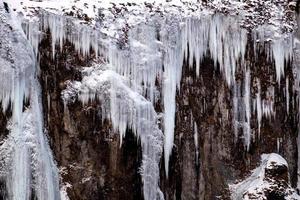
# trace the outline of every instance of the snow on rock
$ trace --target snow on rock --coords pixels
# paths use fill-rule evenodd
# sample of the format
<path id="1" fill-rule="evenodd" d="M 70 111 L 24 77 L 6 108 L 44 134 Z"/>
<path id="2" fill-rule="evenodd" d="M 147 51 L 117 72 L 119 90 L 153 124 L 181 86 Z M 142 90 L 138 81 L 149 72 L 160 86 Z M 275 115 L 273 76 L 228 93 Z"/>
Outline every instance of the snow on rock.
<path id="1" fill-rule="evenodd" d="M 137 135 L 141 142 L 143 158 L 142 161 L 141 172 L 143 183 L 143 191 L 145 200 L 164 199 L 158 185 L 159 179 L 159 164 L 162 151 L 162 133 L 157 124 L 158 117 L 151 102 L 146 100 L 144 97 L 130 88 L 128 79 L 111 70 L 112 66 L 105 66 L 97 65 L 83 70 L 83 78 L 81 82 L 69 82 L 67 89 L 62 92 L 62 95 L 66 105 L 66 107 L 68 102 L 77 97 L 83 104 L 87 104 L 89 101 L 100 100 L 104 117 L 111 120 L 114 131 L 120 134 L 121 141 L 125 135 L 126 129 L 129 128 Z"/>
<path id="2" fill-rule="evenodd" d="M 295 200 L 300 198 L 300 197 L 292 187 L 291 187 L 289 182 L 288 167 L 286 160 L 279 155 L 275 153 L 269 154 L 262 154 L 261 159 L 261 163 L 257 168 L 253 170 L 251 175 L 244 180 L 238 183 L 229 186 L 232 194 L 231 198 L 235 200 L 239 200 L 262 199 L 260 200 L 269 199 L 284 199 Z"/>
<path id="3" fill-rule="evenodd" d="M 67 188 L 71 188 L 72 187 L 69 183 L 65 183 L 61 188 L 60 193 L 61 200 L 70 200 L 67 193 Z"/>

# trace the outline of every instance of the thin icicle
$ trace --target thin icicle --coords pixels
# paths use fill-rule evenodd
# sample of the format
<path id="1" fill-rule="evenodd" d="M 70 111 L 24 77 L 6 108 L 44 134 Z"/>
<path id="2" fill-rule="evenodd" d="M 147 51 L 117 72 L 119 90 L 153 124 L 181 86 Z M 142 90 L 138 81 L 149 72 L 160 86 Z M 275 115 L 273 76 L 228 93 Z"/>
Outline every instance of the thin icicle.
<path id="1" fill-rule="evenodd" d="M 285 63 L 292 59 L 293 45 L 293 38 L 291 37 L 287 37 L 289 38 L 286 38 L 274 40 L 271 46 L 273 57 L 275 64 L 276 76 L 278 83 L 280 83 L 281 77 L 284 76 L 284 71 Z"/>
<path id="2" fill-rule="evenodd" d="M 274 106 L 275 94 L 275 90 L 274 86 L 270 86 L 270 88 L 269 86 L 266 92 L 266 97 L 267 98 L 263 99 L 262 104 L 262 112 L 263 116 L 267 117 L 265 118 L 270 118 L 275 115 Z"/>
<path id="3" fill-rule="evenodd" d="M 258 136 L 260 139 L 261 120 L 262 122 L 262 108 L 261 93 L 261 86 L 260 81 L 259 79 L 257 83 L 258 91 L 256 95 L 256 103 L 257 109 L 256 107 L 257 114 L 256 112 L 257 116 L 258 130 Z"/>
<path id="4" fill-rule="evenodd" d="M 235 82 L 233 85 L 233 116 L 233 120 L 234 134 L 235 137 L 234 138 L 235 143 L 236 143 L 238 138 L 239 122 L 239 105 L 240 89 L 240 84 L 239 82 Z"/>
<path id="5" fill-rule="evenodd" d="M 244 91 L 244 96 L 245 114 L 245 121 L 243 130 L 245 143 L 247 150 L 249 150 L 251 141 L 251 104 L 250 106 L 251 100 L 251 90 L 250 92 L 251 86 L 251 81 L 250 72 L 248 69 L 245 74 Z"/>
<path id="6" fill-rule="evenodd" d="M 196 165 L 198 165 L 199 154 L 199 150 L 198 147 L 199 149 L 198 145 L 199 147 L 198 142 L 198 128 L 196 122 L 194 122 L 194 140 L 196 152 L 195 151 L 196 155 Z"/>
<path id="7" fill-rule="evenodd" d="M 289 77 L 287 77 L 286 80 L 286 85 L 285 90 L 286 88 L 285 92 L 286 100 L 286 106 L 287 114 L 289 114 L 289 104 L 290 98 L 289 94 L 290 96 L 289 91 Z"/>
<path id="8" fill-rule="evenodd" d="M 174 139 L 175 121 L 176 101 L 176 92 L 180 85 L 182 65 L 184 55 L 182 49 L 183 48 L 181 39 L 183 38 L 181 30 L 178 26 L 178 19 L 174 18 L 167 19 L 167 24 L 163 28 L 161 32 L 162 43 L 165 48 L 165 52 L 163 60 L 164 71 L 163 76 L 163 91 L 164 113 L 164 148 L 165 170 L 166 174 L 168 177 L 169 163 L 169 159 L 172 152 L 173 145 Z M 175 33 L 170 36 L 169 32 Z"/>

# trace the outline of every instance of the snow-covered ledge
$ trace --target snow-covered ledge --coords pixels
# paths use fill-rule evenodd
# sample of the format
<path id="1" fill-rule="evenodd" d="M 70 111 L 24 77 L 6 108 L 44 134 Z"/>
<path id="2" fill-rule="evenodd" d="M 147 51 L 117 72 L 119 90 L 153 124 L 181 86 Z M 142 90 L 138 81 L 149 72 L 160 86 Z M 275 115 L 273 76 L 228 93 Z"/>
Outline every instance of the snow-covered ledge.
<path id="1" fill-rule="evenodd" d="M 230 189 L 232 193 L 232 199 L 246 200 L 253 199 L 282 199 L 295 200 L 300 198 L 300 197 L 292 187 L 290 186 L 288 170 L 288 165 L 285 159 L 278 154 L 274 153 L 269 154 L 262 154 L 261 158 L 261 162 L 259 166 L 253 170 L 251 175 L 244 180 L 236 184 L 230 185 Z"/>

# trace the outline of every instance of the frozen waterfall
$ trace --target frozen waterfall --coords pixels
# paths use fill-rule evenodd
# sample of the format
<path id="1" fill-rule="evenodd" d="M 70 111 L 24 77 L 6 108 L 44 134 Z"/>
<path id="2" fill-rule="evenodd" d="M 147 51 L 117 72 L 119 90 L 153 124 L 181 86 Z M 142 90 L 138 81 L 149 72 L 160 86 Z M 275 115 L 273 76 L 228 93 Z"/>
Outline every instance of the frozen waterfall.
<path id="1" fill-rule="evenodd" d="M 1 55 L 0 59 L 1 69 L 0 74 L 3 79 L 0 84 L 0 90 L 1 94 L 0 98 L 3 112 L 12 112 L 12 116 L 8 123 L 7 128 L 10 132 L 6 139 L 2 142 L 0 147 L 1 167 L 0 177 L 5 180 L 7 191 L 7 198 L 14 200 L 28 200 L 34 198 L 48 200 L 60 199 L 59 192 L 58 173 L 45 135 L 44 135 L 42 107 L 40 97 L 41 93 L 36 76 L 36 58 L 33 49 L 22 30 L 21 25 L 14 15 L 8 14 L 0 3 L 0 30 L 2 45 L 0 48 Z M 29 101 L 29 107 L 25 108 L 23 102 Z"/>
<path id="2" fill-rule="evenodd" d="M 228 113 L 232 119 L 232 138 L 234 145 L 241 139 L 245 152 L 250 151 L 252 142 L 259 138 L 263 119 L 272 119 L 276 114 L 275 106 L 277 93 L 276 87 L 284 81 L 282 88 L 285 94 L 285 105 L 288 112 L 296 107 L 290 104 L 294 97 L 290 90 L 294 91 L 299 105 L 299 70 L 294 61 L 299 62 L 298 47 L 294 49 L 295 40 L 292 34 L 278 34 L 272 25 L 260 25 L 251 30 L 241 22 L 245 16 L 235 16 L 213 12 L 196 8 L 193 14 L 168 9 L 167 15 L 147 13 L 135 19 L 121 12 L 114 15 L 106 22 L 97 15 L 89 22 L 61 12 L 52 12 L 48 7 L 40 10 L 35 17 L 22 16 L 22 25 L 18 24 L 19 19 L 7 14 L 1 3 L 0 12 L 0 32 L 5 48 L 0 48 L 0 55 L 7 55 L 0 58 L 0 63 L 3 68 L 0 73 L 4 80 L 0 82 L 0 98 L 3 112 L 13 112 L 7 128 L 11 132 L 1 145 L 0 151 L 1 167 L 0 175 L 5 179 L 9 198 L 14 200 L 35 198 L 44 200 L 59 199 L 59 177 L 56 165 L 43 129 L 43 114 L 41 102 L 41 90 L 37 79 L 36 60 L 39 54 L 39 45 L 48 30 L 51 38 L 51 53 L 53 61 L 62 50 L 66 41 L 70 42 L 79 56 L 94 58 L 96 63 L 100 57 L 101 62 L 82 69 L 82 80 L 71 80 L 61 94 L 64 102 L 65 112 L 68 112 L 68 103 L 75 99 L 79 100 L 85 105 L 96 100 L 101 102 L 102 117 L 111 121 L 113 132 L 119 133 L 121 144 L 128 128 L 140 139 L 142 150 L 142 161 L 140 173 L 142 177 L 144 200 L 164 199 L 160 184 L 160 165 L 163 154 L 165 172 L 168 177 L 172 153 L 176 136 L 177 98 L 180 93 L 183 67 L 188 67 L 195 72 L 196 78 L 200 78 L 204 57 L 211 60 L 215 70 L 219 72 L 229 93 L 230 109 Z M 265 54 L 266 62 L 272 63 L 272 70 L 276 73 L 270 75 L 270 85 L 264 86 L 261 79 L 255 76 L 249 56 L 257 58 L 259 53 Z M 292 62 L 295 76 L 295 83 L 292 87 L 285 72 L 287 65 Z M 198 140 L 198 125 L 195 121 L 192 125 L 194 133 L 194 143 L 198 160 L 200 144 Z M 162 112 L 155 109 L 160 104 Z M 258 127 L 257 133 L 253 130 L 254 125 Z M 25 108 L 24 102 L 30 103 Z M 135 9 L 132 13 L 139 13 Z"/>

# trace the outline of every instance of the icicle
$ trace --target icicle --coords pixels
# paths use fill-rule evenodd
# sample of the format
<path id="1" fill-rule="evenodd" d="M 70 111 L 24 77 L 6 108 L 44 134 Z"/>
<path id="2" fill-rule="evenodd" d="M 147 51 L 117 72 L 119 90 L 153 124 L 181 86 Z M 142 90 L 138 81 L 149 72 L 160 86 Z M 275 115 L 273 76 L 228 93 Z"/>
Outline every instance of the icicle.
<path id="1" fill-rule="evenodd" d="M 198 147 L 199 149 L 198 144 L 198 128 L 196 122 L 194 122 L 194 140 L 196 152 L 196 165 L 198 165 L 199 150 Z"/>
<path id="2" fill-rule="evenodd" d="M 286 98 L 286 104 L 287 114 L 289 114 L 289 103 L 290 99 L 289 92 L 289 77 L 287 77 L 286 80 L 286 85 L 285 90 L 286 88 L 285 92 Z"/>
<path id="3" fill-rule="evenodd" d="M 285 59 L 283 49 L 281 45 L 281 42 L 276 41 L 272 46 L 273 56 L 275 61 L 275 65 L 277 81 L 280 82 L 280 77 L 284 75 L 284 63 Z"/>
<path id="4" fill-rule="evenodd" d="M 277 153 L 280 153 L 280 147 L 282 143 L 282 138 L 277 138 Z"/>
<path id="5" fill-rule="evenodd" d="M 39 24 L 34 21 L 35 20 L 31 21 L 23 19 L 22 21 L 24 33 L 26 34 L 27 38 L 31 44 L 34 51 L 36 57 L 37 57 L 39 44 L 41 39 L 40 34 L 40 29 Z"/>
<path id="6" fill-rule="evenodd" d="M 219 65 L 228 84 L 231 84 L 234 78 L 237 61 L 244 59 L 245 49 L 247 40 L 246 31 L 240 28 L 236 20 L 232 18 L 221 15 L 204 15 L 200 18 L 190 18 L 184 21 L 179 16 L 173 16 L 173 20 L 160 18 L 151 20 L 146 24 L 142 24 L 129 30 L 128 39 L 128 47 L 119 48 L 115 41 L 110 41 L 104 44 L 108 50 L 108 59 L 115 71 L 124 76 L 130 78 L 130 88 L 140 93 L 155 104 L 158 94 L 156 86 L 157 79 L 162 85 L 164 104 L 165 159 L 166 171 L 168 171 L 168 162 L 172 149 L 174 137 L 175 119 L 175 113 L 176 101 L 175 103 L 176 90 L 180 88 L 181 70 L 184 57 L 187 59 L 187 52 L 190 51 L 189 64 L 192 67 L 194 59 L 196 63 L 196 73 L 199 77 L 200 69 L 200 64 L 204 56 L 207 56 L 209 52 L 214 61 L 216 67 Z M 53 58 L 55 55 L 55 47 L 58 43 L 61 50 L 64 41 L 69 40 L 75 47 L 76 51 L 85 56 L 90 55 L 90 47 L 94 50 L 97 57 L 99 50 L 98 37 L 100 37 L 97 32 L 90 27 L 79 23 L 70 17 L 43 12 L 42 17 L 44 30 L 50 29 L 52 40 L 52 50 Z M 157 23 L 161 24 L 162 42 L 157 41 Z M 170 35 L 166 27 L 172 27 L 175 34 Z M 124 128 L 128 124 L 123 124 L 119 129 L 124 136 Z M 90 98 L 81 96 L 88 101 Z"/>
<path id="7" fill-rule="evenodd" d="M 169 157 L 170 157 L 172 151 L 174 139 L 175 120 L 176 100 L 176 96 L 177 86 L 180 87 L 181 74 L 183 59 L 182 41 L 183 36 L 181 30 L 177 25 L 176 18 L 174 19 L 170 19 L 170 22 L 163 27 L 162 34 L 162 42 L 164 47 L 166 47 L 164 56 L 163 61 L 164 70 L 163 79 L 163 91 L 164 113 L 164 147 L 165 169 L 166 175 L 168 176 Z M 171 35 L 167 33 L 170 32 L 175 33 Z"/>
<path id="8" fill-rule="evenodd" d="M 34 168 L 33 166 L 34 174 L 35 191 L 36 193 L 37 199 L 43 199 L 47 200 L 56 199 L 60 199 L 60 195 L 58 177 L 58 170 L 54 162 L 54 159 L 46 137 L 45 136 L 43 131 L 43 127 L 42 104 L 40 95 L 41 93 L 40 87 L 38 82 L 34 81 L 32 85 L 30 107 L 27 111 L 28 113 L 28 120 L 29 126 L 27 130 L 33 129 L 32 133 L 35 140 L 31 142 L 37 145 L 32 150 L 34 154 L 33 158 Z"/>
<path id="9" fill-rule="evenodd" d="M 258 134 L 260 139 L 261 120 L 262 122 L 262 109 L 261 94 L 261 87 L 260 80 L 256 80 L 258 81 L 257 83 L 258 91 L 256 95 L 256 103 L 257 109 L 256 107 L 257 112 L 257 116 L 258 128 Z"/>
<path id="10" fill-rule="evenodd" d="M 215 67 L 219 64 L 221 70 L 224 74 L 225 79 L 229 85 L 234 81 L 234 78 L 236 69 L 236 65 L 240 58 L 243 64 L 243 62 L 246 48 L 247 38 L 246 30 L 242 29 L 238 24 L 236 20 L 230 17 L 226 17 L 222 15 L 218 15 L 209 16 L 202 16 L 198 19 L 188 19 L 186 28 L 187 36 L 188 48 L 190 53 L 189 64 L 191 66 L 193 66 L 193 61 L 195 57 L 196 63 L 196 72 L 198 76 L 199 74 L 200 62 L 202 61 L 203 57 L 207 55 L 209 49 L 210 56 L 214 60 Z"/>
<path id="11" fill-rule="evenodd" d="M 251 125 L 250 127 L 251 121 L 251 105 L 250 107 L 251 99 L 251 90 L 250 92 L 251 86 L 250 72 L 248 69 L 245 74 L 244 92 L 244 96 L 245 112 L 245 122 L 243 130 L 244 132 L 244 134 L 245 144 L 248 151 L 250 147 L 251 137 Z"/>
<path id="12" fill-rule="evenodd" d="M 243 132 L 243 137 L 245 146 L 247 150 L 249 150 L 251 141 L 251 82 L 250 71 L 246 69 L 244 80 L 243 89 L 243 93 L 241 93 L 241 85 L 240 81 L 235 82 L 233 85 L 233 124 L 234 128 L 235 142 L 237 141 L 238 137 L 239 129 L 242 128 Z"/>
<path id="13" fill-rule="evenodd" d="M 263 115 L 267 118 L 269 118 L 275 115 L 274 108 L 275 93 L 275 89 L 274 86 L 270 86 L 266 92 L 266 97 L 267 98 L 263 99 L 262 104 L 262 111 Z"/>
<path id="14" fill-rule="evenodd" d="M 233 118 L 234 134 L 234 141 L 236 142 L 238 138 L 239 121 L 239 102 L 240 90 L 240 86 L 239 82 L 235 82 L 233 85 Z"/>
<path id="15" fill-rule="evenodd" d="M 284 72 L 285 62 L 287 62 L 290 60 L 292 60 L 293 46 L 293 38 L 291 37 L 287 37 L 289 38 L 286 38 L 274 40 L 271 46 L 272 51 L 273 55 L 274 63 L 275 61 L 276 77 L 279 84 L 280 82 L 281 76 L 284 76 Z"/>
<path id="16" fill-rule="evenodd" d="M 6 185 L 8 190 L 8 194 L 10 195 L 13 200 L 22 199 L 29 200 L 31 195 L 31 179 L 30 158 L 30 154 L 29 149 L 25 142 L 25 138 L 22 136 L 23 132 L 23 125 L 22 114 L 23 102 L 22 91 L 20 87 L 21 85 L 17 83 L 14 89 L 14 97 L 13 104 L 12 128 L 10 128 L 10 137 L 12 137 L 15 142 L 11 141 L 14 145 L 12 153 L 11 169 L 10 174 L 7 178 Z"/>

